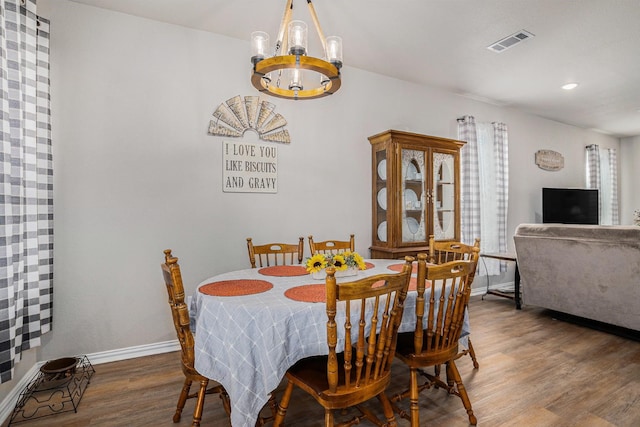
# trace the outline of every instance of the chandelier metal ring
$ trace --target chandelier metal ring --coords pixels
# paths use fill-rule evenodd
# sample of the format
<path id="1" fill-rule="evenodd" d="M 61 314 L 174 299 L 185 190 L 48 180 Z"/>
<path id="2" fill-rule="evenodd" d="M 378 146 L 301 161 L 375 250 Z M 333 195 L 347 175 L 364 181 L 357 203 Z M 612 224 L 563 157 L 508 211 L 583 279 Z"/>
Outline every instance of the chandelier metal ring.
<path id="1" fill-rule="evenodd" d="M 335 93 L 341 87 L 341 82 L 340 73 L 337 67 L 330 63 L 321 59 L 312 57 L 296 55 L 284 55 L 265 59 L 259 62 L 255 65 L 251 79 L 253 86 L 258 90 L 280 98 L 297 99 L 310 99 L 322 97 Z M 278 73 L 283 70 L 292 69 L 296 68 L 313 71 L 318 73 L 326 77 L 326 84 L 320 86 L 312 89 L 304 89 L 300 90 L 277 86 L 264 77 L 270 73 Z"/>

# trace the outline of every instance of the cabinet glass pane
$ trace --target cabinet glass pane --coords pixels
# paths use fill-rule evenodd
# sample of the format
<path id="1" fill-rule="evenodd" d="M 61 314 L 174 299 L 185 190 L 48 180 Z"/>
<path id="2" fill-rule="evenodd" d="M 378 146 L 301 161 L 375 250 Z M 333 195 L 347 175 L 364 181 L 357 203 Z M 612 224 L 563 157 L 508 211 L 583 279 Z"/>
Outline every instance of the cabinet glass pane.
<path id="1" fill-rule="evenodd" d="M 425 221 L 425 192 L 424 190 L 425 152 L 420 150 L 414 150 L 402 149 L 402 163 L 401 170 L 402 192 L 401 204 L 402 220 L 402 229 L 401 234 L 403 243 L 416 242 L 422 242 L 426 241 Z"/>
<path id="2" fill-rule="evenodd" d="M 382 242 L 387 242 L 388 238 L 387 229 L 387 211 L 388 205 L 387 182 L 388 166 L 386 156 L 386 151 L 376 151 L 376 163 L 377 167 L 376 174 L 376 196 L 377 200 L 376 207 L 376 214 L 375 214 L 377 230 L 377 239 Z"/>
<path id="3" fill-rule="evenodd" d="M 433 231 L 436 240 L 455 239 L 455 179 L 454 156 L 446 153 L 434 152 L 433 157 L 433 182 L 434 188 L 432 189 L 433 199 Z"/>

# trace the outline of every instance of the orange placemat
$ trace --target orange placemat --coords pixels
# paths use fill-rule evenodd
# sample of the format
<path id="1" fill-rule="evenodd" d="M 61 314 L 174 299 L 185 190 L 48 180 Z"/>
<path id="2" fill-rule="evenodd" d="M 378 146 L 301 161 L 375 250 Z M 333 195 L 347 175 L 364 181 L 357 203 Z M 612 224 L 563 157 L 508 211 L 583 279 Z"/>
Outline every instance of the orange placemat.
<path id="1" fill-rule="evenodd" d="M 415 291 L 417 288 L 417 278 L 415 277 L 411 277 L 409 286 L 408 291 Z M 380 287 L 384 284 L 384 281 L 380 281 L 375 283 L 372 285 L 373 288 Z"/>
<path id="2" fill-rule="evenodd" d="M 375 265 L 374 264 L 369 262 L 365 262 L 365 266 L 366 268 L 364 269 L 371 269 L 375 267 Z"/>
<path id="3" fill-rule="evenodd" d="M 288 298 L 296 301 L 305 302 L 326 302 L 326 296 L 325 283 L 320 284 L 315 284 L 303 285 L 288 289 L 284 294 Z"/>
<path id="4" fill-rule="evenodd" d="M 215 282 L 204 285 L 199 288 L 199 291 L 207 295 L 216 296 L 237 296 L 257 294 L 267 291 L 273 288 L 273 284 L 267 281 L 259 280 L 241 279 L 239 280 L 231 280 Z"/>
<path id="5" fill-rule="evenodd" d="M 288 265 L 280 265 L 278 266 L 272 266 L 261 268 L 258 272 L 263 275 L 270 276 L 277 276 L 281 277 L 288 276 L 300 276 L 309 274 L 304 266 Z"/>
<path id="6" fill-rule="evenodd" d="M 411 291 L 415 291 L 417 288 L 417 278 L 415 277 L 411 277 L 409 286 L 408 290 Z"/>
<path id="7" fill-rule="evenodd" d="M 402 271 L 403 267 L 404 267 L 404 263 L 400 263 L 398 264 L 394 264 L 387 267 L 388 269 L 399 272 Z M 413 263 L 412 268 L 412 274 L 417 273 L 417 264 Z"/>

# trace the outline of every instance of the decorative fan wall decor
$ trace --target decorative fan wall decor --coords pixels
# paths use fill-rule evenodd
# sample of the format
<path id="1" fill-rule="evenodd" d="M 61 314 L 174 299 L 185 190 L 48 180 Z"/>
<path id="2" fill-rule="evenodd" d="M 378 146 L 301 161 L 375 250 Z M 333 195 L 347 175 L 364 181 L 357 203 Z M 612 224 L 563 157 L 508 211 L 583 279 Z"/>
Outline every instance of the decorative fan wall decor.
<path id="1" fill-rule="evenodd" d="M 215 136 L 236 137 L 242 137 L 245 132 L 250 129 L 256 132 L 261 140 L 273 142 L 290 143 L 289 131 L 283 128 L 288 124 L 284 117 L 278 113 L 274 113 L 275 105 L 269 102 L 260 100 L 258 96 L 247 96 L 243 98 L 238 95 L 220 104 L 213 114 L 214 118 L 210 121 L 208 133 Z"/>

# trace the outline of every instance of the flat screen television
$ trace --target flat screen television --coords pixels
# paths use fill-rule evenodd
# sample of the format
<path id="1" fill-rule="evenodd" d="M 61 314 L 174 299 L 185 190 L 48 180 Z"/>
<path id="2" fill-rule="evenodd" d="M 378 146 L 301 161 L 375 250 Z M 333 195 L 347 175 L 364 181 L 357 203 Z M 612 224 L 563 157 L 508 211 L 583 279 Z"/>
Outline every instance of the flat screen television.
<path id="1" fill-rule="evenodd" d="M 542 188 L 542 199 L 543 223 L 582 224 L 588 224 L 597 225 L 599 222 L 599 216 L 598 189 L 552 188 Z"/>

